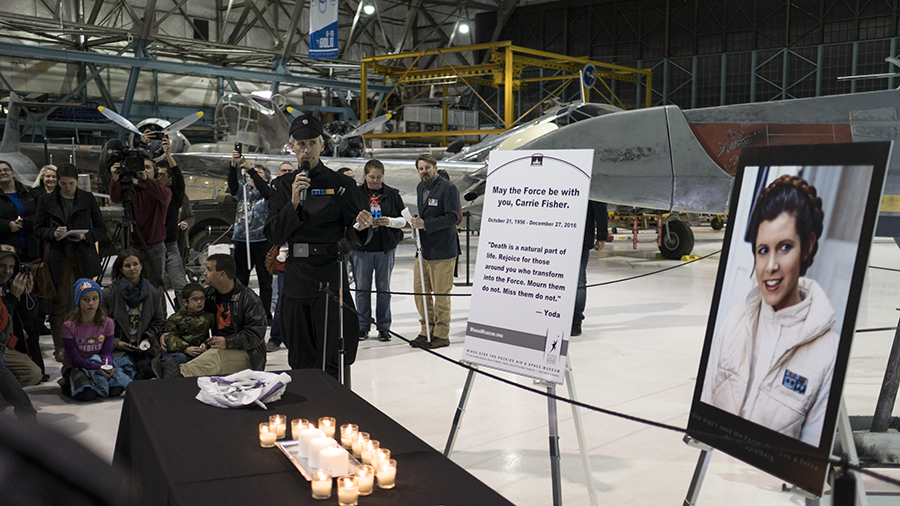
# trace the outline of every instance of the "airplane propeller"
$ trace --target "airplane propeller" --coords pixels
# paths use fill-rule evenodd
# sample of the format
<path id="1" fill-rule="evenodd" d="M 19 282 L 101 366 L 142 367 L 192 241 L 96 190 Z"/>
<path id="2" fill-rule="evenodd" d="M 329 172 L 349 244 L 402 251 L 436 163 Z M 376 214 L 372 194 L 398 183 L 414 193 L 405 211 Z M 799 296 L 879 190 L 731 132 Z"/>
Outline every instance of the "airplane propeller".
<path id="1" fill-rule="evenodd" d="M 98 111 L 113 122 L 140 136 L 142 133 L 132 122 L 115 112 L 103 106 L 98 106 Z M 173 134 L 189 126 L 203 117 L 203 112 L 199 111 L 189 115 L 163 129 L 162 132 L 167 135 Z"/>
<path id="2" fill-rule="evenodd" d="M 132 122 L 115 112 L 107 108 L 102 106 L 98 106 L 98 111 L 106 117 L 115 123 L 124 128 L 141 136 L 141 132 L 136 128 Z"/>
<path id="3" fill-rule="evenodd" d="M 374 118 L 360 126 L 343 135 L 337 134 L 331 135 L 331 140 L 335 146 L 339 146 L 343 140 L 358 136 L 361 136 L 385 124 L 392 116 L 390 113 Z M 291 116 L 295 118 L 300 116 L 303 112 L 300 110 L 289 106 L 285 109 Z"/>
<path id="4" fill-rule="evenodd" d="M 337 134 L 332 135 L 331 138 L 333 145 L 337 146 L 341 146 L 342 142 L 346 139 L 366 134 L 383 125 L 391 118 L 392 114 L 384 114 L 386 115 L 379 116 L 373 119 L 343 135 Z"/>

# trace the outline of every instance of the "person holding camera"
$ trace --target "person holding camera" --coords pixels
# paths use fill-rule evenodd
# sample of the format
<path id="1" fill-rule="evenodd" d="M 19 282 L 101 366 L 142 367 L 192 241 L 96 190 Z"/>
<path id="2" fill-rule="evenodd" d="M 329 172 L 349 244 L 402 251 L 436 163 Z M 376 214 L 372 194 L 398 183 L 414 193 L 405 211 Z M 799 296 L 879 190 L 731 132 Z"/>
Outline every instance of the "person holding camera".
<path id="1" fill-rule="evenodd" d="M 44 243 L 49 245 L 49 269 L 54 288 L 50 317 L 51 333 L 55 349 L 54 354 L 58 362 L 63 360 L 63 346 L 61 330 L 65 317 L 69 297 L 73 284 L 73 279 L 98 277 L 102 273 L 100 257 L 94 244 L 107 236 L 106 225 L 97 202 L 92 193 L 77 188 L 78 170 L 74 165 L 67 163 L 59 166 L 57 190 L 43 197 L 39 201 L 35 218 L 36 236 Z"/>
<path id="2" fill-rule="evenodd" d="M 172 288 L 178 295 L 186 284 L 186 276 L 181 253 L 179 247 L 179 214 L 185 200 L 185 181 L 182 173 L 172 156 L 170 150 L 170 143 L 168 137 L 163 136 L 161 146 L 166 156 L 166 160 L 158 164 L 156 180 L 160 185 L 171 190 L 172 196 L 167 208 L 165 223 L 165 270 L 171 282 Z M 175 310 L 180 305 L 178 297 L 175 297 Z M 145 138 L 149 137 L 149 132 L 144 132 Z"/>
<path id="3" fill-rule="evenodd" d="M 19 273 L 14 276 L 18 259 L 14 247 L 0 243 L 0 284 L 5 285 L 0 298 L 3 302 L 0 306 L 0 398 L 13 407 L 16 417 L 25 420 L 36 420 L 36 411 L 22 385 L 35 385 L 41 380 L 41 374 L 37 367 L 27 356 L 16 352 L 10 344 L 17 337 L 14 333 L 14 319 L 8 307 L 15 309 L 17 300 L 31 290 L 32 281 L 30 275 Z M 31 372 L 28 378 L 21 379 L 14 374 L 15 370 L 23 367 Z"/>
<path id="4" fill-rule="evenodd" d="M 261 165 L 251 167 L 239 150 L 234 150 L 232 156 L 228 176 L 228 192 L 238 200 L 232 239 L 234 246 L 234 257 L 236 265 L 236 278 L 245 286 L 249 286 L 250 270 L 247 256 L 249 243 L 250 264 L 255 268 L 259 286 L 259 296 L 262 301 L 269 321 L 271 321 L 270 311 L 272 296 L 272 275 L 265 266 L 266 255 L 271 247 L 264 233 L 265 224 L 269 214 L 266 200 L 269 196 L 269 181 L 271 177 L 268 169 Z M 244 172 L 249 181 L 240 183 L 238 176 L 239 170 Z"/>
<path id="5" fill-rule="evenodd" d="M 124 163 L 118 162 L 112 165 L 109 192 L 112 203 L 122 203 L 129 195 L 129 184 L 133 184 L 133 191 L 130 215 L 137 227 L 131 234 L 130 241 L 132 247 L 142 249 L 140 236 L 146 245 L 146 255 L 151 266 L 151 280 L 155 286 L 163 286 L 162 279 L 166 258 L 166 249 L 165 244 L 166 234 L 165 223 L 169 203 L 172 199 L 172 191 L 156 182 L 157 165 L 145 151 L 141 150 L 140 155 L 127 158 Z M 131 160 L 143 157 L 142 165 L 138 165 L 138 160 Z"/>
<path id="6" fill-rule="evenodd" d="M 8 326 L 0 319 L 0 342 L 4 342 L 5 355 L 1 357 L 6 367 L 23 387 L 35 385 L 43 380 L 43 361 L 38 364 L 29 355 L 31 347 L 39 349 L 36 334 L 34 339 L 27 339 L 32 335 L 25 332 L 26 325 L 37 317 L 37 308 L 31 292 L 33 285 L 33 279 L 25 264 L 19 263 L 14 248 L 8 245 L 0 245 L 0 296 L 7 316 Z"/>

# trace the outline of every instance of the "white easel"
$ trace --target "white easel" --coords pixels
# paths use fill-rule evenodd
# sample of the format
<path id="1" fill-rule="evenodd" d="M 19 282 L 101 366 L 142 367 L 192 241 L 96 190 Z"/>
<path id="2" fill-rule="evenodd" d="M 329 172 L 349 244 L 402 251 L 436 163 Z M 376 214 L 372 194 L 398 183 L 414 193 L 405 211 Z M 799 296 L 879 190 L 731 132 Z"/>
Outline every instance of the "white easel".
<path id="1" fill-rule="evenodd" d="M 701 486 L 712 455 L 713 448 L 686 435 L 684 440 L 687 445 L 701 449 L 701 451 L 687 495 L 682 506 L 696 506 Z M 841 442 L 842 448 L 846 453 L 850 464 L 858 465 L 859 462 L 848 413 L 842 396 L 839 410 L 836 430 Z M 861 473 L 855 472 L 853 474 L 856 484 L 856 506 L 868 506 Z M 791 492 L 805 498 L 807 506 L 820 506 L 819 498 L 800 489 L 794 487 Z"/>
<path id="2" fill-rule="evenodd" d="M 559 434 L 559 426 L 557 412 L 556 399 L 548 396 L 548 417 L 553 506 L 562 506 L 561 472 L 560 465 Z M 571 404 L 573 416 L 590 502 L 592 506 L 598 505 L 596 492 L 592 477 L 592 472 L 581 418 L 580 409 L 577 405 Z M 464 386 L 444 452 L 445 456 L 449 458 L 452 453 L 474 382 L 477 366 L 470 365 L 470 369 Z M 567 354 L 564 381 L 567 387 L 570 400 L 577 400 L 571 363 Z M 542 387 L 546 388 L 549 394 L 556 395 L 556 384 L 543 381 L 535 381 Z"/>

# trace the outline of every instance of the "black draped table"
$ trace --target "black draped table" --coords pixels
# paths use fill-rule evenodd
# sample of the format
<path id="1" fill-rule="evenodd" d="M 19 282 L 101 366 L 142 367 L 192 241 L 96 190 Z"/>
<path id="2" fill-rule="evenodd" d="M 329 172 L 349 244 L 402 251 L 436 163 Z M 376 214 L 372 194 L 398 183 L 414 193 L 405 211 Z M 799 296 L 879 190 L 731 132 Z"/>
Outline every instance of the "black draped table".
<path id="1" fill-rule="evenodd" d="M 398 464 L 396 487 L 390 490 L 376 489 L 372 495 L 360 497 L 359 506 L 395 506 L 512 505 L 509 501 L 431 447 L 363 399 L 318 369 L 289 371 L 292 379 L 281 400 L 268 404 L 268 411 L 256 406 L 243 409 L 223 409 L 207 405 L 195 399 L 199 389 L 195 378 L 187 378 L 134 382 L 129 387 L 123 404 L 113 462 L 129 469 L 133 478 L 132 505 L 222 506 L 233 505 L 321 505 L 338 504 L 335 489 L 330 500 L 313 501 L 309 483 L 278 448 L 263 448 L 259 446 L 258 425 L 267 421 L 270 414 L 284 414 L 288 417 L 287 437 L 290 437 L 290 420 L 297 418 L 316 420 L 324 416 L 334 416 L 338 426 L 353 422 L 391 451 Z"/>

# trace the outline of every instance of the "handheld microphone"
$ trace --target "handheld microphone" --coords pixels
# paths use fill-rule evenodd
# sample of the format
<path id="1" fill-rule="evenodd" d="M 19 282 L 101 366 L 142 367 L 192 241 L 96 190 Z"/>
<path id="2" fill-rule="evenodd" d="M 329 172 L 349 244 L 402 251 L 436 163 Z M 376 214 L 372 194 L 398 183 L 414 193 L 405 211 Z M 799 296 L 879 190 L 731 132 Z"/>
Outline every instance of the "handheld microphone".
<path id="1" fill-rule="evenodd" d="M 300 170 L 302 175 L 307 176 L 310 169 L 310 163 L 307 161 L 302 161 L 300 166 Z M 305 188 L 300 191 L 300 205 L 305 204 L 307 197 L 307 189 Z"/>

